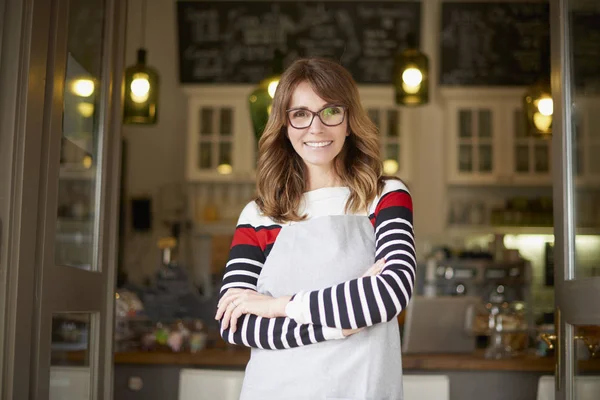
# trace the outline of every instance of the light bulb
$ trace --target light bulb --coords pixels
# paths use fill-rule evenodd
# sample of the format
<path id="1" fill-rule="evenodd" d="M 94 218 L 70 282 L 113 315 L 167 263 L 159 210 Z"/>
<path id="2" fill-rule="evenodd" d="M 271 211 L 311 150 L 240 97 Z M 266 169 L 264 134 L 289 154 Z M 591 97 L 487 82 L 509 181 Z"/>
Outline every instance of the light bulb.
<path id="1" fill-rule="evenodd" d="M 421 84 L 423 80 L 423 76 L 421 72 L 418 68 L 414 67 L 407 67 L 402 74 L 402 86 L 405 92 L 410 93 L 408 94 L 413 94 L 417 93 L 420 89 Z"/>
<path id="2" fill-rule="evenodd" d="M 81 115 L 86 118 L 88 118 L 92 116 L 94 112 L 94 105 L 91 103 L 86 102 L 82 102 L 77 105 L 77 109 L 80 114 Z"/>
<path id="3" fill-rule="evenodd" d="M 275 98 L 274 97 L 279 81 L 279 79 L 271 81 L 268 85 L 268 93 L 271 98 Z"/>
<path id="4" fill-rule="evenodd" d="M 394 175 L 398 172 L 399 166 L 398 162 L 392 159 L 388 159 L 383 162 L 383 170 L 384 174 L 389 175 Z"/>
<path id="5" fill-rule="evenodd" d="M 218 173 L 223 175 L 227 175 L 232 173 L 232 166 L 229 164 L 219 164 L 221 165 L 217 166 L 217 171 Z"/>
<path id="6" fill-rule="evenodd" d="M 82 160 L 82 165 L 83 163 L 84 168 L 89 169 L 90 169 L 93 163 L 92 157 L 90 155 L 86 155 Z"/>
<path id="7" fill-rule="evenodd" d="M 533 116 L 533 122 L 537 130 L 541 132 L 549 132 L 551 124 L 552 124 L 552 115 L 545 115 L 540 112 L 535 112 Z"/>
<path id="8" fill-rule="evenodd" d="M 138 73 L 133 75 L 133 79 L 130 85 L 131 93 L 131 98 L 134 102 L 138 103 L 142 103 L 147 101 L 149 96 L 150 84 L 148 79 L 148 75 L 144 73 Z"/>
<path id="9" fill-rule="evenodd" d="M 94 83 L 91 79 L 83 78 L 82 79 L 78 79 L 73 82 L 71 88 L 73 93 L 81 97 L 88 97 L 92 95 L 94 91 Z"/>
<path id="10" fill-rule="evenodd" d="M 537 107 L 540 113 L 544 116 L 551 116 L 553 113 L 553 102 L 552 98 L 548 97 L 541 97 L 537 102 Z"/>

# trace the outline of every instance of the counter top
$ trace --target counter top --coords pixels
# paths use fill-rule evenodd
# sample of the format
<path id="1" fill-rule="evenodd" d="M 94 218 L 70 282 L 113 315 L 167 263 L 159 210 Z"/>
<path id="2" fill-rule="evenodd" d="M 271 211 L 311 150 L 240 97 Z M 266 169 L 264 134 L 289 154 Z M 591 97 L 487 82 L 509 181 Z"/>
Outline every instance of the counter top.
<path id="1" fill-rule="evenodd" d="M 483 351 L 478 351 L 472 354 L 403 354 L 403 370 L 424 370 L 429 371 L 452 370 L 510 371 L 531 372 L 541 372 L 554 373 L 554 359 L 550 357 L 538 357 L 531 355 L 518 356 L 511 359 L 495 360 L 484 359 Z M 247 349 L 230 347 L 205 349 L 195 354 L 185 353 L 157 352 L 147 352 L 137 351 L 116 353 L 114 359 L 116 364 L 170 365 L 243 369 L 248 361 L 251 352 Z M 580 361 L 580 372 L 600 372 L 600 359 Z"/>

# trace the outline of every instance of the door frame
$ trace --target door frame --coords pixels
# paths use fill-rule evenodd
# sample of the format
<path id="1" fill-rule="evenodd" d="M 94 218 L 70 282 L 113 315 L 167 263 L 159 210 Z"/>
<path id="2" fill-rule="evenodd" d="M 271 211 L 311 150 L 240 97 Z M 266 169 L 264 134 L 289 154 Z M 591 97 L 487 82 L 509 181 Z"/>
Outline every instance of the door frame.
<path id="1" fill-rule="evenodd" d="M 34 0 L 7 0 L 4 24 L 0 79 L 3 89 L 0 95 L 0 112 L 2 149 L 10 150 L 5 157 L 0 157 L 2 179 L 0 211 L 2 220 L 1 256 L 0 263 L 5 269 L 4 325 L 2 343 L 2 371 L 0 389 L 0 399 L 29 398 L 31 345 L 32 339 L 36 271 L 35 256 L 37 220 L 37 210 L 39 190 L 41 142 L 38 137 L 42 129 L 46 72 L 47 36 L 50 22 L 43 15 L 49 12 L 49 7 Z"/>

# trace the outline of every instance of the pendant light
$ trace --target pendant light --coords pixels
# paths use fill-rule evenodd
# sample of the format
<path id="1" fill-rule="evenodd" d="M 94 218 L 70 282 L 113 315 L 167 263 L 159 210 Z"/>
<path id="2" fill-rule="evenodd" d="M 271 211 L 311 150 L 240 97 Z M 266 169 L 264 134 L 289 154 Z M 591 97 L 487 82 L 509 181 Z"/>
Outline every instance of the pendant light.
<path id="1" fill-rule="evenodd" d="M 283 54 L 279 49 L 275 50 L 272 65 L 272 73 L 266 78 L 262 80 L 249 97 L 249 105 L 255 137 L 258 142 L 263 132 L 269 117 L 274 96 L 280 77 L 283 72 Z"/>
<path id="2" fill-rule="evenodd" d="M 124 107 L 123 124 L 154 124 L 157 122 L 158 110 L 158 93 L 159 79 L 158 74 L 155 69 L 147 65 L 147 51 L 144 47 L 145 42 L 146 0 L 142 0 L 141 25 L 141 37 L 142 41 L 141 46 L 137 51 L 137 59 L 135 64 L 126 68 L 125 73 L 125 88 Z"/>
<path id="3" fill-rule="evenodd" d="M 406 42 L 407 46 L 404 50 L 396 54 L 394 62 L 394 73 L 393 80 L 395 91 L 395 101 L 397 105 L 412 106 L 425 105 L 428 101 L 428 84 L 429 64 L 428 57 L 417 48 L 415 35 L 411 33 L 407 35 Z"/>
<path id="4" fill-rule="evenodd" d="M 527 90 L 523 97 L 523 102 L 524 114 L 526 118 L 526 131 L 530 136 L 545 137 L 549 138 L 552 134 L 553 104 L 551 87 L 550 82 L 550 74 L 549 41 L 545 40 L 541 43 L 540 60 L 541 67 L 539 79 L 531 86 Z"/>

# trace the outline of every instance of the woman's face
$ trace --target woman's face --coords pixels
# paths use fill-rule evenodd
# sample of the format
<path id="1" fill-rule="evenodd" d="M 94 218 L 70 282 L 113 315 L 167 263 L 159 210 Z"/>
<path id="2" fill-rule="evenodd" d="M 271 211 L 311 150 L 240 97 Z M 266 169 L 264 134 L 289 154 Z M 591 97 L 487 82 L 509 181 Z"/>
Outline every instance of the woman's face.
<path id="1" fill-rule="evenodd" d="M 287 130 L 289 139 L 293 147 L 309 168 L 314 167 L 332 167 L 334 159 L 342 150 L 348 129 L 346 110 L 333 104 L 329 104 L 318 96 L 313 90 L 308 82 L 302 82 L 297 86 L 292 95 L 287 114 Z M 313 116 L 310 111 L 320 114 Z"/>

